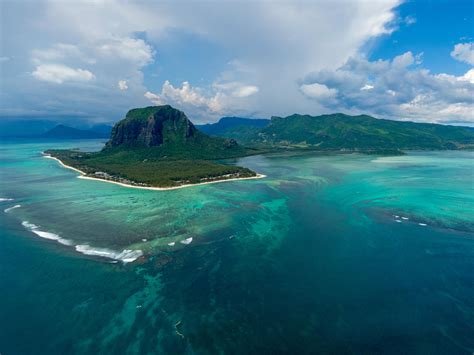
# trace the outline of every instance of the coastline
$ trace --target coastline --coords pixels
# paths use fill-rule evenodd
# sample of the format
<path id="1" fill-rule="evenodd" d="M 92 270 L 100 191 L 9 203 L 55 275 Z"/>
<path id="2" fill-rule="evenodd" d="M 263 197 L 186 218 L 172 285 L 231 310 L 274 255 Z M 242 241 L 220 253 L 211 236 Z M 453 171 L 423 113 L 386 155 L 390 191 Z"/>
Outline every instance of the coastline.
<path id="1" fill-rule="evenodd" d="M 196 186 L 203 185 L 233 181 L 244 180 L 259 179 L 267 177 L 263 174 L 257 174 L 256 176 L 239 178 L 234 178 L 218 180 L 211 181 L 192 184 L 185 184 L 177 186 L 167 187 L 156 187 L 136 186 L 110 180 L 102 179 L 88 176 L 85 172 L 65 164 L 59 159 L 50 155 L 46 154 L 42 152 L 44 158 L 52 159 L 56 161 L 63 167 L 78 172 L 80 175 L 76 178 L 88 180 L 93 180 L 103 182 L 110 183 L 130 188 L 160 191 L 174 190 L 184 188 Z"/>

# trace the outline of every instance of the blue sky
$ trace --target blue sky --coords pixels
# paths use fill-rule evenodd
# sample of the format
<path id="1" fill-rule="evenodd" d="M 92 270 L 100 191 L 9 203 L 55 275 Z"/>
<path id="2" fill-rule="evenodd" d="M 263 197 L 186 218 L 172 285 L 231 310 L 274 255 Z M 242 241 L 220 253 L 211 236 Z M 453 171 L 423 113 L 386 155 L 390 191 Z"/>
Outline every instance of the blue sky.
<path id="1" fill-rule="evenodd" d="M 385 36 L 379 41 L 370 54 L 370 59 L 388 59 L 405 52 L 423 53 L 423 59 L 424 67 L 435 73 L 441 73 L 448 72 L 455 75 L 463 75 L 471 66 L 466 63 L 455 60 L 449 55 L 455 44 L 462 42 L 473 42 L 473 24 L 474 6 L 472 1 L 441 1 L 409 1 L 402 4 L 396 9 L 400 21 L 399 30 L 395 31 L 389 36 Z"/>
<path id="2" fill-rule="evenodd" d="M 133 2 L 119 0 L 55 1 L 7 1 L 1 2 L 0 93 L 0 115 L 19 118 L 60 118 L 70 124 L 118 121 L 130 108 L 156 104 L 170 104 L 186 112 L 195 123 L 212 122 L 227 114 L 254 117 L 282 116 L 297 113 L 319 114 L 332 112 L 363 113 L 390 119 L 453 124 L 474 125 L 474 40 L 473 1 L 408 1 L 392 0 L 358 1 L 342 0 L 274 2 L 250 1 L 191 2 L 187 1 Z"/>

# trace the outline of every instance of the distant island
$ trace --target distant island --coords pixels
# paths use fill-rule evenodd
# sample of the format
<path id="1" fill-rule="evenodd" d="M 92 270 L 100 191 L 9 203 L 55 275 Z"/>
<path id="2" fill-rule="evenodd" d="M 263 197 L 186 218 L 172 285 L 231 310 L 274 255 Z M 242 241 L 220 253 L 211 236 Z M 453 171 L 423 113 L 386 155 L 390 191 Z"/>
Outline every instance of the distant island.
<path id="1" fill-rule="evenodd" d="M 16 138 L 57 140 L 84 139 L 92 139 L 109 138 L 111 132 L 112 126 L 108 124 L 102 123 L 90 125 L 83 125 L 79 127 L 73 127 L 57 121 L 45 120 L 40 118 L 32 119 L 23 119 L 19 120 L 14 117 L 0 116 L 0 139 Z M 57 117 L 65 122 L 70 122 L 73 118 L 65 116 Z"/>
<path id="2" fill-rule="evenodd" d="M 110 132 L 102 132 L 98 131 L 90 130 L 79 129 L 60 124 L 41 135 L 39 137 L 43 138 L 56 139 L 92 139 L 107 138 L 110 136 Z"/>
<path id="3" fill-rule="evenodd" d="M 104 148 L 98 152 L 84 152 L 76 150 L 48 150 L 43 154 L 58 160 L 64 165 L 81 173 L 83 178 L 98 179 L 139 188 L 167 189 L 239 179 L 255 179 L 263 176 L 247 168 L 226 164 L 222 160 L 258 154 L 288 151 L 354 152 L 369 154 L 400 155 L 405 150 L 453 150 L 474 148 L 474 131 L 466 127 L 450 126 L 378 119 L 367 115 L 351 116 L 343 114 L 335 114 L 318 116 L 298 115 L 255 120 L 236 117 L 223 118 L 219 122 L 198 127 L 214 136 L 201 131 L 180 111 L 168 105 L 131 109 L 124 119 L 116 123 Z"/>

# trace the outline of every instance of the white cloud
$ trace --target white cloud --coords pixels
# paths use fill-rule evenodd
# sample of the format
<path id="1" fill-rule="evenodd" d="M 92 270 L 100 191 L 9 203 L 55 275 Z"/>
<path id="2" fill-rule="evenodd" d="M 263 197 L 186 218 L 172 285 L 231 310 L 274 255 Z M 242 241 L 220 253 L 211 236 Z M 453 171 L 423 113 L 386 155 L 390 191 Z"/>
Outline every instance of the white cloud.
<path id="1" fill-rule="evenodd" d="M 470 70 L 463 75 L 464 76 L 458 77 L 458 80 L 463 81 L 470 82 L 468 83 L 474 84 L 474 69 L 470 69 Z"/>
<path id="2" fill-rule="evenodd" d="M 76 82 L 82 82 L 89 81 L 95 78 L 94 74 L 90 71 L 78 68 L 77 69 L 69 67 L 64 65 L 56 64 L 46 64 L 37 66 L 35 70 L 32 74 L 38 80 L 50 82 L 58 84 L 69 81 Z"/>
<path id="3" fill-rule="evenodd" d="M 471 65 L 474 65 L 474 42 L 469 42 L 471 43 L 460 43 L 455 45 L 453 51 L 450 53 L 453 58 L 459 61 L 464 62 Z"/>
<path id="4" fill-rule="evenodd" d="M 258 93 L 259 89 L 257 86 L 249 85 L 247 86 L 242 86 L 233 91 L 232 94 L 235 97 L 241 98 L 250 96 L 255 94 Z"/>
<path id="5" fill-rule="evenodd" d="M 165 103 L 161 98 L 160 96 L 149 91 L 147 91 L 144 95 L 145 99 L 146 98 L 155 105 L 164 105 Z"/>
<path id="6" fill-rule="evenodd" d="M 206 112 L 229 114 L 241 109 L 243 113 L 262 116 L 291 114 L 295 111 L 317 113 L 324 108 L 315 100 L 309 100 L 303 95 L 297 81 L 311 72 L 326 68 L 335 69 L 360 50 L 367 41 L 393 31 L 392 23 L 396 18 L 396 9 L 401 0 L 361 1 L 344 1 L 343 5 L 324 1 L 302 2 L 269 2 L 265 1 L 239 2 L 200 2 L 190 7 L 180 2 L 146 2 L 136 3 L 118 0 L 98 1 L 47 1 L 39 0 L 34 2 L 12 1 L 6 3 L 9 15 L 3 19 L 1 26 L 8 34 L 2 43 L 3 50 L 16 60 L 2 82 L 8 97 L 2 97 L 0 110 L 26 109 L 62 112 L 71 108 L 84 115 L 116 117 L 130 108 L 146 104 L 144 76 L 151 71 L 161 80 L 168 78 L 173 82 L 183 81 L 178 65 L 192 67 L 198 61 L 219 57 L 216 53 L 229 53 L 233 60 L 225 72 L 205 70 L 201 73 L 196 65 L 196 76 L 203 75 L 205 84 L 195 87 L 165 87 L 165 99 L 183 102 L 191 115 Z M 24 72 L 36 72 L 45 66 L 63 66 L 72 69 L 93 72 L 96 80 L 90 80 L 87 91 L 80 85 L 69 85 L 67 90 L 42 90 L 34 76 L 25 78 Z M 179 52 L 161 50 L 162 46 L 187 48 L 196 37 L 217 51 L 209 51 L 198 59 L 168 56 L 165 61 L 160 61 L 159 55 Z M 127 78 L 127 91 L 113 90 L 122 78 Z M 214 84 L 239 83 L 231 89 L 218 88 Z M 162 68 L 162 63 L 172 63 L 175 58 L 178 64 Z M 155 49 L 158 54 L 158 59 L 154 65 Z M 148 65 L 153 66 L 149 71 L 142 70 Z M 176 38 L 185 42 L 175 43 Z"/>
<path id="7" fill-rule="evenodd" d="M 316 95 L 319 91 L 326 92 L 336 89 L 337 95 L 332 95 L 332 100 L 320 101 L 328 110 L 339 110 L 343 108 L 349 112 L 356 113 L 368 113 L 386 118 L 399 119 L 403 120 L 410 119 L 418 121 L 447 123 L 452 122 L 469 122 L 474 123 L 474 102 L 472 93 L 474 89 L 474 69 L 470 70 L 461 76 L 442 74 L 434 75 L 425 69 L 415 66 L 417 56 L 407 52 L 390 60 L 380 60 L 371 62 L 361 57 L 355 57 L 336 70 L 322 70 L 307 76 L 303 83 L 302 87 L 315 87 Z"/>
<path id="8" fill-rule="evenodd" d="M 68 44 L 64 43 L 57 43 L 48 48 L 38 49 L 33 49 L 31 53 L 32 62 L 36 64 L 41 64 L 45 62 L 57 62 L 69 57 L 73 57 L 83 59 L 84 55 L 81 51 L 77 45 Z"/>
<path id="9" fill-rule="evenodd" d="M 422 59 L 423 53 L 419 53 L 415 57 L 411 51 L 408 51 L 401 55 L 394 57 L 392 61 L 392 66 L 400 68 L 405 68 L 410 66 L 414 64 L 420 64 L 422 63 Z"/>
<path id="10" fill-rule="evenodd" d="M 143 84 L 143 67 L 153 61 L 154 52 L 151 46 L 141 39 L 105 35 L 104 37 L 73 44 L 64 42 L 54 43 L 49 46 L 39 46 L 30 51 L 30 62 L 34 65 L 31 76 L 39 82 L 59 83 L 68 82 L 67 91 L 63 88 L 56 90 L 52 87 L 48 88 L 46 97 L 41 105 L 47 110 L 57 110 L 75 108 L 80 115 L 84 115 L 84 110 L 95 116 L 101 114 L 107 117 L 119 117 L 130 108 L 140 106 L 146 102 L 143 98 L 143 93 L 146 89 Z M 34 91 L 37 98 L 44 91 L 41 87 Z M 36 84 L 29 82 L 28 89 L 33 88 Z M 84 91 L 84 82 L 89 83 Z M 119 90 L 112 90 L 118 86 Z"/>
<path id="11" fill-rule="evenodd" d="M 104 40 L 95 47 L 95 48 L 99 55 L 120 58 L 124 60 L 135 64 L 140 68 L 148 64 L 152 61 L 154 52 L 151 46 L 147 44 L 144 40 L 127 37 L 123 37 L 121 38 L 112 38 Z"/>
<path id="12" fill-rule="evenodd" d="M 250 96 L 255 94 L 259 92 L 259 87 L 253 85 L 249 85 L 236 81 L 219 81 L 212 84 L 212 88 L 219 92 L 224 93 L 228 96 L 231 96 L 237 98 L 242 98 Z"/>
<path id="13" fill-rule="evenodd" d="M 199 89 L 192 88 L 189 82 L 183 82 L 181 88 L 177 87 L 175 88 L 167 79 L 162 88 L 162 97 L 179 104 L 189 104 L 198 107 L 211 106 L 210 103 L 213 98 L 208 98 L 201 94 Z"/>
<path id="14" fill-rule="evenodd" d="M 365 84 L 364 86 L 359 89 L 363 91 L 366 90 L 364 91 L 369 90 L 375 89 L 374 88 L 374 86 L 369 84 Z"/>
<path id="15" fill-rule="evenodd" d="M 170 104 L 182 107 L 192 107 L 207 110 L 205 111 L 218 112 L 223 108 L 220 102 L 221 94 L 217 93 L 213 96 L 206 96 L 200 88 L 193 88 L 188 81 L 183 82 L 181 87 L 174 87 L 167 79 L 163 84 L 161 93 L 158 95 L 151 92 L 146 92 L 145 97 L 155 104 Z"/>
<path id="16" fill-rule="evenodd" d="M 162 86 L 161 92 L 157 94 L 147 91 L 144 96 L 154 104 L 159 105 L 168 104 L 179 107 L 186 112 L 191 112 L 192 119 L 198 121 L 202 120 L 207 121 L 211 118 L 216 118 L 225 113 L 234 112 L 238 112 L 243 100 L 247 100 L 250 96 L 255 95 L 259 91 L 258 87 L 251 85 L 247 85 L 237 82 L 220 82 L 212 84 L 212 89 L 207 90 L 200 87 L 193 87 L 190 83 L 186 81 L 182 83 L 181 87 L 175 87 L 167 79 Z"/>
<path id="17" fill-rule="evenodd" d="M 321 99 L 325 99 L 332 98 L 337 95 L 337 90 L 335 89 L 329 89 L 326 85 L 322 84 L 314 83 L 312 84 L 305 84 L 300 87 L 301 91 L 307 96 L 311 98 Z"/>
<path id="18" fill-rule="evenodd" d="M 460 76 L 456 76 L 443 73 L 436 75 L 436 78 L 444 80 L 452 82 L 450 83 L 455 83 L 459 81 L 462 82 L 468 82 L 472 84 L 474 84 L 474 69 L 469 69 L 464 75 Z"/>
<path id="19" fill-rule="evenodd" d="M 118 85 L 119 89 L 123 91 L 128 89 L 127 81 L 125 80 L 119 80 Z"/>

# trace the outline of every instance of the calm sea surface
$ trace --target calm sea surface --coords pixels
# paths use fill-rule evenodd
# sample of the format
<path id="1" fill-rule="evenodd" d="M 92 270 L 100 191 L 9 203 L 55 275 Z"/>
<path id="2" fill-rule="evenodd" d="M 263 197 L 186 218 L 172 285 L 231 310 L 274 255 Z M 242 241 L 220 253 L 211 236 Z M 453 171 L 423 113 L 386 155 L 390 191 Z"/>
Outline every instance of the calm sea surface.
<path id="1" fill-rule="evenodd" d="M 265 179 L 222 183 L 163 192 L 133 189 L 102 182 L 77 179 L 78 174 L 41 155 L 41 151 L 51 148 L 101 149 L 102 141 L 53 142 L 3 141 L 0 145 L 0 354 L 214 354 L 343 353 L 366 354 L 472 354 L 474 350 L 474 152 L 415 152 L 399 157 L 344 155 L 259 156 L 244 158 L 234 162 L 269 176 Z"/>

